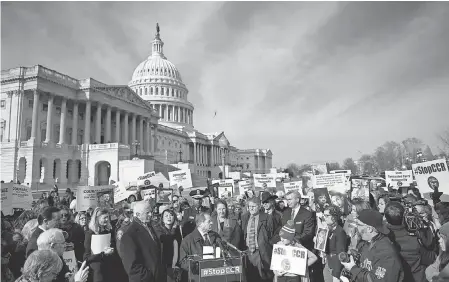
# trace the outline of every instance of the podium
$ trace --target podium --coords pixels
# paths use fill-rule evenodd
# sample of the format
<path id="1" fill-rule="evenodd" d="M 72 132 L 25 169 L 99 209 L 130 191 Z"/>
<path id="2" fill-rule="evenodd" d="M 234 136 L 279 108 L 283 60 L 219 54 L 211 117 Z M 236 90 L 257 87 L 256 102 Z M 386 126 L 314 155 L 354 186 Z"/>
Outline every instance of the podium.
<path id="1" fill-rule="evenodd" d="M 205 259 L 194 260 L 190 262 L 189 266 L 188 277 L 188 282 L 241 282 L 246 281 L 244 273 L 244 260 L 241 254 L 235 251 L 230 250 L 230 257 L 223 258 Z"/>

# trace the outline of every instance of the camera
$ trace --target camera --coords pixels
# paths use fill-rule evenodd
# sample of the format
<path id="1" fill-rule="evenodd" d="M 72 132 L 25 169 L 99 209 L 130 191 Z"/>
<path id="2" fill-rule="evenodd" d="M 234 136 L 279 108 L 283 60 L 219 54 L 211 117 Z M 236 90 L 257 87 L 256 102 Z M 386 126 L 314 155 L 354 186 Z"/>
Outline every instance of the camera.
<path id="1" fill-rule="evenodd" d="M 340 261 L 345 263 L 350 262 L 350 256 L 352 256 L 356 265 L 360 265 L 361 254 L 356 250 L 352 249 L 349 249 L 347 253 L 345 252 L 340 252 L 342 253 L 338 254 L 338 258 Z M 352 275 L 349 270 L 343 269 L 340 275 L 350 280 Z"/>

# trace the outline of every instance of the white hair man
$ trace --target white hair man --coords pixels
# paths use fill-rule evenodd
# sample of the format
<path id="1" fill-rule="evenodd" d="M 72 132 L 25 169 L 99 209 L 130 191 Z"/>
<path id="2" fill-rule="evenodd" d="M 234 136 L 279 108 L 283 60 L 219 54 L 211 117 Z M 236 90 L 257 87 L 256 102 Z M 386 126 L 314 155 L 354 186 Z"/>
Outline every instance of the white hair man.
<path id="1" fill-rule="evenodd" d="M 86 263 L 84 261 L 79 271 L 74 275 L 72 274 L 62 258 L 63 254 L 65 250 L 65 239 L 63 231 L 56 228 L 52 228 L 45 231 L 38 236 L 37 242 L 38 250 L 51 250 L 55 252 L 62 259 L 63 265 L 62 269 L 59 273 L 57 277 L 54 281 L 59 282 L 65 282 L 67 277 L 70 282 L 83 282 L 87 281 L 88 273 L 88 267 L 86 267 Z"/>
<path id="2" fill-rule="evenodd" d="M 166 267 L 163 266 L 161 259 L 162 254 L 160 242 L 151 224 L 152 215 L 155 203 L 152 198 L 147 201 L 143 201 L 135 202 L 133 210 L 134 215 L 132 222 L 128 225 L 121 228 L 117 233 L 117 249 L 130 282 L 153 281 L 166 281 Z"/>

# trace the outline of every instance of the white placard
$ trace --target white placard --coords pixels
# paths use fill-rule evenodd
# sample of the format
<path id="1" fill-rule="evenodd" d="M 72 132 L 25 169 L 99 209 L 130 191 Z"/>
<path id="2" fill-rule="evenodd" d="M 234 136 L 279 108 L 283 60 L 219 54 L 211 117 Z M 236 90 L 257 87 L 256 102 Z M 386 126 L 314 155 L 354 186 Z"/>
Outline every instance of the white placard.
<path id="1" fill-rule="evenodd" d="M 141 190 L 141 195 L 143 200 L 147 200 L 147 199 L 151 198 L 155 199 L 156 197 L 156 189 L 154 188 L 149 189 Z"/>
<path id="2" fill-rule="evenodd" d="M 12 202 L 13 208 L 21 208 L 26 210 L 30 210 L 32 207 L 33 198 L 32 196 L 31 187 L 26 186 L 18 184 L 12 184 L 11 182 L 12 186 Z"/>
<path id="3" fill-rule="evenodd" d="M 411 186 L 409 185 L 413 183 L 413 174 L 412 170 L 408 170 L 404 171 L 385 171 L 386 184 L 387 186 L 396 187 L 402 187 Z"/>
<path id="4" fill-rule="evenodd" d="M 342 193 L 345 193 L 350 190 L 351 186 L 346 174 L 342 173 L 337 173 L 335 174 L 324 174 L 316 175 L 312 176 L 313 186 L 315 188 L 328 188 L 329 191 L 334 191 Z"/>
<path id="5" fill-rule="evenodd" d="M 114 190 L 114 189 L 116 185 L 108 185 L 104 186 L 79 186 L 77 189 L 76 205 L 77 211 L 85 211 L 91 207 L 95 208 L 96 207 L 98 206 L 98 202 L 97 193 L 109 190 Z"/>
<path id="6" fill-rule="evenodd" d="M 137 183 L 135 183 L 139 186 L 146 185 L 144 186 L 154 185 L 151 180 L 151 178 L 155 176 L 157 174 L 153 171 L 151 172 L 145 173 L 144 175 L 140 176 L 137 179 Z M 156 185 L 155 185 L 156 187 L 158 186 Z"/>
<path id="7" fill-rule="evenodd" d="M 259 188 L 273 187 L 274 189 L 276 186 L 276 174 L 255 174 L 253 175 L 254 183 L 254 187 Z"/>
<path id="8" fill-rule="evenodd" d="M 306 272 L 307 262 L 307 248 L 302 248 L 277 244 L 274 244 L 273 249 L 270 269 L 273 270 L 296 274 L 298 275 L 305 276 Z"/>
<path id="9" fill-rule="evenodd" d="M 432 192 L 434 191 L 435 187 L 438 187 L 439 192 L 443 192 L 445 194 L 449 194 L 449 172 L 447 164 L 445 159 L 438 159 L 440 160 L 435 160 L 421 163 L 413 164 L 412 165 L 413 172 L 415 176 L 418 187 L 421 193 Z"/>
<path id="10" fill-rule="evenodd" d="M 106 234 L 96 235 L 97 234 L 92 235 L 91 240 L 91 249 L 93 254 L 98 254 L 102 252 L 104 252 L 105 248 L 110 247 L 111 238 L 111 234 L 109 233 L 110 234 Z"/>
<path id="11" fill-rule="evenodd" d="M 252 190 L 253 188 L 253 181 L 251 180 L 243 180 L 238 182 L 239 188 L 239 193 L 240 195 L 244 195 L 248 190 Z"/>
<path id="12" fill-rule="evenodd" d="M 116 185 L 113 192 L 114 198 L 114 203 L 117 203 L 127 199 L 126 186 L 124 183 L 120 182 L 114 184 L 116 184 Z"/>
<path id="13" fill-rule="evenodd" d="M 169 172 L 170 185 L 177 185 L 178 187 L 189 188 L 193 187 L 190 169 L 185 169 L 187 170 L 183 170 L 173 171 Z"/>
<path id="14" fill-rule="evenodd" d="M 1 211 L 2 211 L 4 215 L 11 215 L 13 214 L 12 195 L 12 185 L 8 185 L 5 183 L 1 183 Z"/>
<path id="15" fill-rule="evenodd" d="M 71 272 L 74 273 L 78 270 L 76 257 L 75 254 L 74 250 L 70 250 L 72 251 L 65 251 L 63 254 L 63 259 L 66 264 Z"/>
<path id="16" fill-rule="evenodd" d="M 286 193 L 288 193 L 290 191 L 296 191 L 300 192 L 301 196 L 304 196 L 302 192 L 302 179 L 301 181 L 285 182 L 283 184 L 285 192 Z"/>

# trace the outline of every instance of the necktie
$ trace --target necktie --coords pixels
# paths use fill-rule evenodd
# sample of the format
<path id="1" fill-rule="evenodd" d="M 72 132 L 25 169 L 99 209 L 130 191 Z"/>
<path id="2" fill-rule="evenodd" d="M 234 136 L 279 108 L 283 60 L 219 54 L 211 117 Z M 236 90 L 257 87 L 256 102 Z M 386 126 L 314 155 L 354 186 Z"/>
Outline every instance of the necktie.
<path id="1" fill-rule="evenodd" d="M 295 209 L 292 209 L 291 220 L 294 220 L 295 216 Z"/>
<path id="2" fill-rule="evenodd" d="M 253 216 L 250 217 L 250 222 L 248 238 L 248 246 L 251 253 L 255 252 L 256 248 L 256 237 L 255 217 Z"/>
<path id="3" fill-rule="evenodd" d="M 204 235 L 205 242 L 204 243 L 205 246 L 211 246 L 211 242 L 209 237 L 207 233 Z"/>

